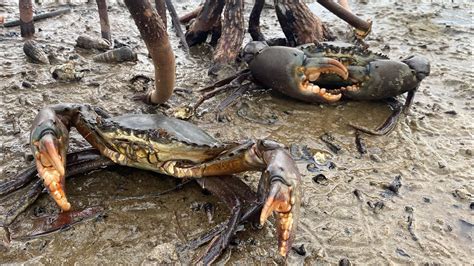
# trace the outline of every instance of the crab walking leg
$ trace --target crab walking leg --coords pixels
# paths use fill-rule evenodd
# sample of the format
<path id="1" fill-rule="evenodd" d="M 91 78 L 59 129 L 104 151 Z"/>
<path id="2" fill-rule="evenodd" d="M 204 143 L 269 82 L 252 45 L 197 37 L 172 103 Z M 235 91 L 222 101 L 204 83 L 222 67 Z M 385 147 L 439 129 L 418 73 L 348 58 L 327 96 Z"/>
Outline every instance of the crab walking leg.
<path id="1" fill-rule="evenodd" d="M 151 56 L 155 70 L 155 90 L 147 94 L 146 98 L 142 99 L 149 104 L 161 104 L 167 101 L 171 96 L 173 92 L 175 84 L 175 59 L 173 51 L 171 47 L 166 29 L 162 20 L 151 5 L 148 0 L 124 0 L 137 26 Z"/>
<path id="2" fill-rule="evenodd" d="M 252 170 L 264 170 L 263 178 L 259 181 L 262 183 L 259 193 L 265 203 L 260 218 L 260 223 L 263 225 L 267 219 L 273 212 L 277 213 L 278 234 L 279 236 L 278 242 L 280 255 L 285 256 L 290 251 L 299 217 L 300 197 L 300 187 L 301 177 L 296 165 L 288 153 L 280 144 L 271 141 L 261 140 L 256 143 L 252 142 L 242 145 L 212 161 L 197 166 L 185 168 L 180 167 L 175 163 L 165 163 L 163 167 L 170 174 L 177 177 L 182 177 L 191 176 L 198 177 L 223 175 Z M 237 152 L 240 150 L 244 152 Z"/>
<path id="3" fill-rule="evenodd" d="M 225 203 L 230 210 L 231 216 L 224 224 L 226 225 L 221 232 L 210 239 L 210 243 L 205 254 L 202 255 L 199 259 L 205 265 L 211 264 L 222 252 L 228 245 L 232 236 L 236 233 L 237 227 L 242 222 L 243 208 L 247 205 L 257 205 L 257 196 L 248 186 L 235 176 L 225 176 L 223 177 L 209 177 L 198 179 L 196 180 L 200 186 L 206 189 Z"/>
<path id="4" fill-rule="evenodd" d="M 197 179 L 196 180 L 201 187 L 209 191 L 214 195 L 227 204 L 230 209 L 234 208 L 237 202 L 236 199 L 238 199 L 240 204 L 245 208 L 245 210 L 240 217 L 240 223 L 247 222 L 247 221 L 252 222 L 256 221 L 255 216 L 260 214 L 263 204 L 259 199 L 258 195 L 250 189 L 251 188 L 241 180 L 235 176 L 227 176 L 221 177 L 217 176 L 215 177 L 209 177 Z M 222 234 L 226 230 L 230 230 L 233 228 L 229 228 L 229 221 L 234 218 L 230 217 L 227 222 L 224 222 L 202 235 L 188 242 L 183 248 L 183 250 L 188 249 L 193 250 L 209 242 Z M 219 242 L 215 241 L 213 245 Z M 211 246 L 208 250 L 212 250 Z"/>
<path id="5" fill-rule="evenodd" d="M 19 200 L 15 202 L 14 206 L 9 210 L 7 211 L 0 221 L 0 226 L 8 226 L 23 212 L 32 204 L 33 204 L 42 192 L 44 188 L 42 184 L 41 180 L 38 180 L 32 184 L 28 190 Z"/>

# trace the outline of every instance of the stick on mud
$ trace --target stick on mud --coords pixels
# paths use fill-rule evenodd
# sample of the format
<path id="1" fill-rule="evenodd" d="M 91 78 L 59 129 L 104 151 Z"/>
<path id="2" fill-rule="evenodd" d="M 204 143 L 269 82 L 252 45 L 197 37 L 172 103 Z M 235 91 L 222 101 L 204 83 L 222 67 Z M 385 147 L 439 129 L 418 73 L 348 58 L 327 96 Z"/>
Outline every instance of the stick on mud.
<path id="1" fill-rule="evenodd" d="M 172 24 L 176 32 L 176 33 L 180 40 L 180 42 L 183 46 L 183 48 L 188 54 L 189 52 L 189 47 L 186 41 L 185 35 L 184 34 L 181 28 L 181 26 L 178 15 L 174 6 L 171 0 L 166 0 L 166 6 L 170 14 L 172 20 Z"/>
<path id="2" fill-rule="evenodd" d="M 65 9 L 63 9 L 45 13 L 33 16 L 33 21 L 37 21 L 53 17 L 58 16 L 64 14 L 70 13 L 71 11 L 70 7 Z M 5 27 L 11 27 L 20 26 L 21 22 L 21 20 L 16 20 L 8 22 L 7 22 L 2 25 Z"/>

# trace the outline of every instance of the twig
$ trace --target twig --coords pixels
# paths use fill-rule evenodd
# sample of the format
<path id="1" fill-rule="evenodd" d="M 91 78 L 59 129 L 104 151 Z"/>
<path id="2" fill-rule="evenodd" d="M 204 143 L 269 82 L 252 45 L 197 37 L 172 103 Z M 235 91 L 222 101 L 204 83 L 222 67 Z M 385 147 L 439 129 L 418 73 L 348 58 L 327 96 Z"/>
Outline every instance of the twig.
<path id="1" fill-rule="evenodd" d="M 70 7 L 65 9 L 57 10 L 58 11 L 49 12 L 37 15 L 36 14 L 33 18 L 33 21 L 38 21 L 44 19 L 53 17 L 68 13 L 72 12 L 71 11 Z M 2 25 L 5 27 L 10 27 L 19 26 L 20 24 L 20 20 L 13 20 L 15 21 L 8 22 Z"/>
<path id="2" fill-rule="evenodd" d="M 186 242 L 188 242 L 188 240 L 182 229 L 180 225 L 180 222 L 178 218 L 177 213 L 178 212 L 174 211 L 174 215 L 176 220 L 176 224 L 177 226 L 178 232 L 185 241 Z"/>
<path id="3" fill-rule="evenodd" d="M 371 30 L 372 23 L 369 21 L 365 21 L 354 14 L 349 10 L 340 5 L 332 0 L 317 0 L 317 2 L 333 13 L 340 18 L 358 30 L 362 31 L 361 34 L 364 38 Z"/>
<path id="4" fill-rule="evenodd" d="M 189 54 L 189 47 L 186 41 L 185 35 L 184 34 L 181 28 L 181 25 L 175 8 L 171 0 L 165 0 L 166 4 L 166 6 L 170 14 L 172 20 L 172 24 L 175 30 L 178 37 L 179 37 L 180 41 L 183 46 L 184 50 Z"/>

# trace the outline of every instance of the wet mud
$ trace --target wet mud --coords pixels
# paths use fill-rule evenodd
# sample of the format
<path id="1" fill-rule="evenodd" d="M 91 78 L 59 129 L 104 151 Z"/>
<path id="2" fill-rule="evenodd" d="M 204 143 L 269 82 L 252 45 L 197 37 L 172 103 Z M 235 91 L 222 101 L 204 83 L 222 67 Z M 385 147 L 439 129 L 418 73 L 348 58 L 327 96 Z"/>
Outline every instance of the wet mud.
<path id="1" fill-rule="evenodd" d="M 301 218 L 293 250 L 286 261 L 290 264 L 394 264 L 418 263 L 472 264 L 474 182 L 472 169 L 473 161 L 473 48 L 472 1 L 350 1 L 354 11 L 374 21 L 373 31 L 366 41 L 372 49 L 388 54 L 392 59 L 401 59 L 412 54 L 422 54 L 431 60 L 431 75 L 423 81 L 408 115 L 401 119 L 393 132 L 387 136 L 375 137 L 362 134 L 357 137 L 349 122 L 375 128 L 391 113 L 388 104 L 381 102 L 345 102 L 335 105 L 307 104 L 288 99 L 280 94 L 266 91 L 248 94 L 224 113 L 224 122 L 216 122 L 213 110 L 224 96 L 217 97 L 203 104 L 193 122 L 220 139 L 270 138 L 292 146 L 304 179 Z M 99 37 L 100 29 L 96 5 L 80 3 L 74 6 L 71 13 L 36 23 L 35 41 L 44 47 L 50 56 L 50 65 L 30 63 L 23 52 L 23 41 L 17 28 L 0 28 L 0 179 L 10 178 L 30 164 L 32 158 L 28 143 L 29 128 L 37 111 L 45 105 L 66 102 L 81 102 L 99 105 L 113 114 L 134 113 L 173 113 L 176 108 L 197 101 L 197 90 L 214 82 L 206 75 L 211 63 L 211 48 L 205 45 L 191 48 L 191 55 L 184 53 L 174 32 L 168 29 L 177 60 L 177 90 L 167 106 L 153 107 L 131 100 L 134 95 L 152 87 L 152 64 L 138 31 L 125 7 L 119 3 L 112 3 L 109 10 L 112 38 L 116 46 L 129 45 L 138 56 L 138 61 L 115 64 L 94 62 L 93 58 L 101 52 L 75 47 L 75 40 L 81 33 Z M 227 208 L 192 182 L 163 195 L 156 193 L 177 187 L 175 179 L 135 169 L 116 167 L 69 179 L 66 185 L 69 199 L 76 211 L 100 205 L 100 214 L 59 232 L 32 238 L 21 238 L 0 242 L 0 263 L 81 263 L 85 264 L 158 262 L 163 263 L 189 262 L 197 253 L 183 254 L 178 247 L 212 228 L 228 216 Z M 258 263 L 285 263 L 278 255 L 274 219 L 259 231 L 246 225 L 218 261 L 243 264 Z M 39 217 L 58 215 L 59 210 L 46 194 L 17 219 L 18 236 L 29 235 Z M 53 79 L 51 69 L 71 61 L 82 79 L 75 81 L 62 81 Z M 282 36 L 273 10 L 265 9 L 262 25 L 265 36 Z M 347 29 L 343 22 L 313 3 L 312 7 L 339 36 Z M 17 5 L 12 1 L 0 1 L 0 13 L 7 21 L 16 19 Z M 0 198 L 0 216 L 26 191 L 20 191 L 8 197 Z M 70 150 L 87 147 L 87 143 L 73 131 Z M 175 1 L 179 15 L 193 10 L 192 1 Z M 258 172 L 240 176 L 255 188 L 259 178 Z M 212 221 L 201 207 L 207 204 L 214 206 Z M 44 10 L 58 6 L 44 4 L 37 9 Z M 0 230 L 0 238 L 7 239 L 9 234 Z M 236 65 L 227 68 L 227 74 L 236 70 Z M 247 5 L 247 17 L 251 8 Z"/>

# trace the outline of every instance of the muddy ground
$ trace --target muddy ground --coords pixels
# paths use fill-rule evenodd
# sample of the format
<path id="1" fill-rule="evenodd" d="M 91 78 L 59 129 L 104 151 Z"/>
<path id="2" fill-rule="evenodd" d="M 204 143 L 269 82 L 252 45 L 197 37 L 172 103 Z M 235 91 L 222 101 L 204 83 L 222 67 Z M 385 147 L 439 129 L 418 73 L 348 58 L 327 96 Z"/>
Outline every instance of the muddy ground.
<path id="1" fill-rule="evenodd" d="M 303 202 L 298 233 L 294 246 L 304 245 L 306 255 L 290 252 L 287 262 L 291 264 L 336 264 L 343 258 L 358 264 L 404 264 L 411 263 L 470 264 L 473 260 L 473 206 L 474 202 L 473 159 L 473 48 L 472 1 L 351 1 L 354 11 L 374 21 L 373 33 L 367 38 L 372 50 L 385 52 L 394 60 L 413 54 L 422 54 L 431 60 L 431 75 L 423 81 L 409 114 L 402 119 L 390 135 L 381 137 L 363 136 L 368 150 L 367 154 L 359 155 L 355 143 L 355 133 L 346 123 L 352 122 L 374 128 L 391 112 L 384 102 L 346 102 L 333 106 L 301 103 L 271 92 L 253 93 L 244 97 L 241 102 L 227 111 L 228 122 L 216 122 L 212 110 L 222 98 L 214 99 L 202 106 L 203 116 L 191 121 L 222 140 L 233 140 L 249 138 L 270 138 L 286 144 L 309 148 L 310 152 L 334 163 L 335 169 L 323 169 L 324 178 L 314 178 L 316 174 L 309 171 L 305 162 L 300 161 L 299 166 L 303 176 Z M 80 82 L 59 83 L 51 77 L 50 66 L 29 63 L 22 51 L 23 40 L 19 35 L 19 28 L 0 28 L 0 131 L 1 145 L 0 179 L 13 178 L 17 172 L 32 164 L 28 142 L 29 128 L 37 110 L 48 104 L 71 102 L 92 103 L 103 107 L 113 114 L 172 112 L 173 108 L 196 100 L 196 90 L 210 84 L 214 79 L 207 77 L 211 48 L 204 46 L 193 48 L 190 56 L 183 52 L 174 33 L 170 33 L 177 60 L 177 87 L 195 92 L 174 94 L 168 107 L 152 107 L 130 100 L 134 94 L 148 88 L 147 84 L 132 85 L 128 80 L 135 75 L 153 76 L 153 68 L 137 29 L 124 5 L 112 4 L 110 10 L 113 38 L 134 48 L 139 53 L 138 62 L 114 65 L 91 62 L 95 52 L 74 48 L 75 38 L 82 33 L 99 36 L 99 26 L 96 7 L 92 4 L 77 4 L 70 14 L 36 23 L 36 40 L 54 51 L 60 60 L 71 60 L 86 74 Z M 30 240 L 14 240 L 9 244 L 0 244 L 0 263 L 96 263 L 187 262 L 190 255 L 176 253 L 176 247 L 205 232 L 227 217 L 228 211 L 224 206 L 192 184 L 162 196 L 154 197 L 154 193 L 172 188 L 177 184 L 173 179 L 136 169 L 115 168 L 95 172 L 69 180 L 66 185 L 70 200 L 76 209 L 100 205 L 105 209 L 100 217 L 81 223 L 66 231 Z M 274 219 L 260 231 L 246 226 L 219 261 L 233 263 L 284 263 L 277 253 Z M 57 213 L 58 209 L 48 195 L 44 195 L 20 217 L 13 230 L 17 237 L 29 233 L 37 216 Z M 267 9 L 262 22 L 266 36 L 281 36 L 273 10 Z M 337 33 L 346 30 L 345 24 L 313 3 L 312 7 Z M 9 21 L 18 15 L 15 1 L 0 1 L 0 13 Z M 209 223 L 205 213 L 191 207 L 210 201 L 216 207 L 214 223 Z M 0 199 L 0 211 L 2 215 L 26 190 Z M 342 151 L 335 154 L 319 137 L 330 132 Z M 402 182 L 398 194 L 391 193 L 384 187 L 399 177 Z M 192 1 L 176 1 L 178 13 L 182 14 L 192 9 Z M 74 133 L 71 149 L 86 147 L 87 143 Z M 259 174 L 241 175 L 250 185 L 256 186 Z M 39 12 L 57 5 L 37 5 Z"/>

